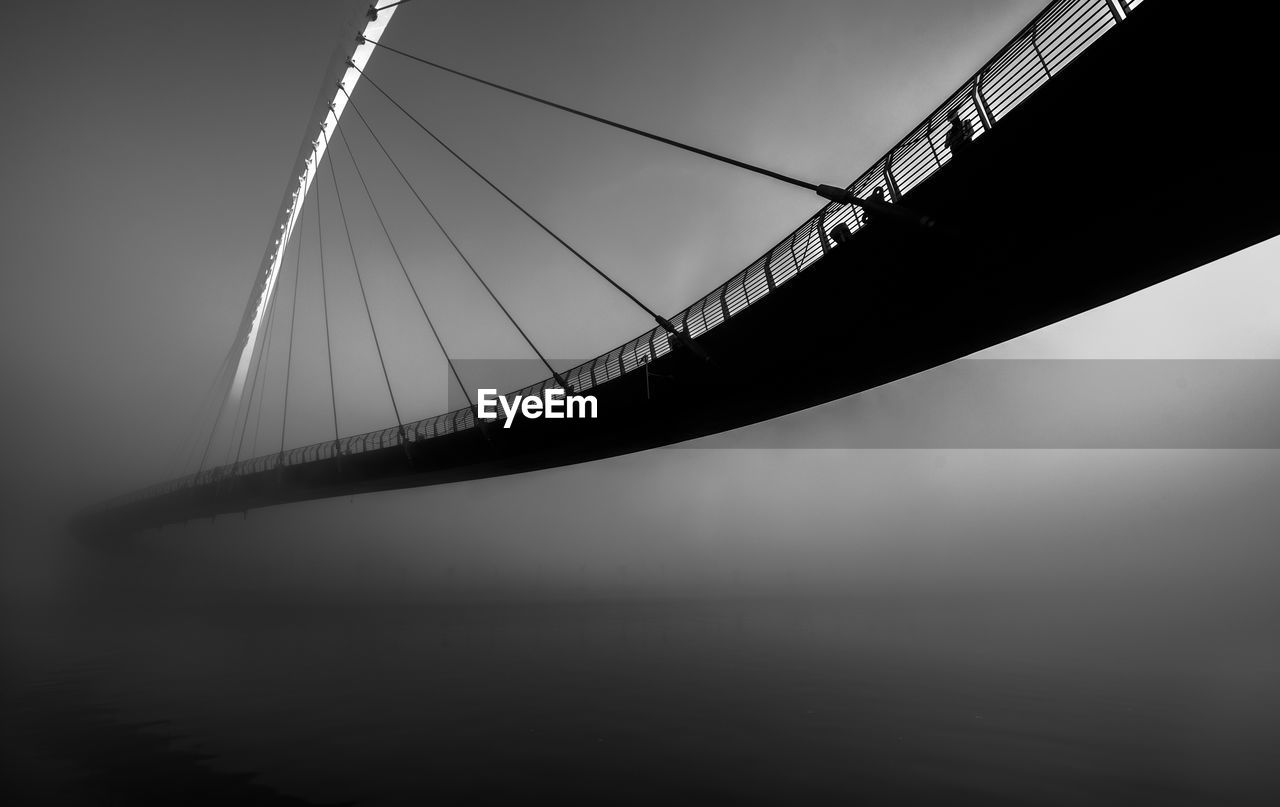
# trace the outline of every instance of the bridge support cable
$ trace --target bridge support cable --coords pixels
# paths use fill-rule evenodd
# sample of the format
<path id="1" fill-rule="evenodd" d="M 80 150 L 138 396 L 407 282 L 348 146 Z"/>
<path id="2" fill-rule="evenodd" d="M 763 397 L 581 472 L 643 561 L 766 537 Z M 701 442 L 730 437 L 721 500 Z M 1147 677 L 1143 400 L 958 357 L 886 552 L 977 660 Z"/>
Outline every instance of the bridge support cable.
<path id="1" fill-rule="evenodd" d="M 271 355 L 268 351 L 264 371 L 265 380 L 262 392 L 259 398 L 257 415 L 255 423 L 254 434 L 251 444 L 251 456 L 257 456 L 257 445 L 266 397 L 269 390 L 270 375 L 269 371 Z M 296 255 L 295 278 L 293 293 L 292 308 L 290 316 L 290 334 L 289 345 L 291 353 L 293 326 L 293 318 L 296 314 L 297 279 L 300 268 L 302 245 L 302 236 L 299 230 L 295 251 Z M 267 345 L 269 352 L 274 339 L 274 322 L 268 321 Z M 270 317 L 274 318 L 275 298 L 279 295 L 273 295 L 273 310 Z M 286 384 L 287 386 L 290 367 L 286 366 Z M 281 249 L 287 249 L 287 243 Z M 282 259 L 282 275 L 284 263 Z M 301 214 L 298 221 L 301 223 Z"/>
<path id="2" fill-rule="evenodd" d="M 249 457 L 256 457 L 258 437 L 261 427 L 262 414 L 269 389 L 270 375 L 270 363 L 271 357 L 270 346 L 273 342 L 273 335 L 274 323 L 269 320 L 267 337 L 268 345 L 263 372 L 264 377 L 261 391 L 258 397 L 257 412 L 255 420 L 253 436 L 250 442 L 250 450 Z"/>
<path id="3" fill-rule="evenodd" d="M 324 314 L 324 330 L 331 399 L 331 407 L 334 431 L 334 446 L 335 456 L 340 456 L 340 441 L 336 402 L 336 387 L 334 379 L 329 318 L 329 308 L 327 302 L 327 289 L 323 242 L 323 220 L 321 204 L 321 194 L 319 178 L 318 149 L 313 149 L 311 161 L 316 161 L 316 200 L 318 245 L 322 299 Z"/>
<path id="4" fill-rule="evenodd" d="M 328 161 L 341 217 L 365 311 L 369 322 L 376 350 L 401 439 L 404 440 L 403 422 L 394 395 L 385 361 L 375 327 L 350 233 L 349 227 L 341 197 L 334 158 L 330 157 Z M 330 145 L 327 133 L 322 129 L 326 144 L 326 151 Z"/>
<path id="5" fill-rule="evenodd" d="M 570 386 L 559 372 L 555 370 L 514 317 L 483 278 L 408 178 L 369 124 L 344 87 L 340 85 L 342 92 L 347 96 L 348 104 L 405 183 L 410 191 L 462 261 L 513 327 L 551 374 L 558 384 L 568 392 Z"/>
<path id="6" fill-rule="evenodd" d="M 386 3 L 380 6 L 370 5 L 367 12 L 367 17 L 370 19 L 376 19 L 378 12 L 401 5 L 411 1 L 409 0 L 395 0 L 392 2 Z"/>
<path id="7" fill-rule="evenodd" d="M 285 383 L 283 396 L 282 419 L 279 454 L 283 455 L 285 446 L 290 382 L 291 378 L 292 356 L 296 317 L 298 289 L 301 277 L 300 273 L 305 231 L 305 205 L 299 214 L 295 272 L 290 319 L 286 366 Z M 304 204 L 305 199 L 299 200 L 299 204 Z"/>
<path id="8" fill-rule="evenodd" d="M 193 416 L 175 458 L 177 467 L 175 475 L 182 475 L 194 459 L 195 452 L 200 443 L 199 437 L 203 432 L 200 425 L 210 413 L 209 408 L 213 400 L 224 401 L 226 396 L 218 392 L 219 387 L 228 382 L 227 374 L 234 355 L 234 350 L 228 352 L 203 397 L 200 405 Z"/>
<path id="9" fill-rule="evenodd" d="M 241 407 L 244 411 L 244 417 L 238 440 L 236 440 L 234 428 L 231 437 L 237 447 L 233 458 L 228 445 L 228 463 L 233 468 L 241 459 L 250 420 L 253 414 L 256 400 L 260 413 L 265 389 L 265 381 L 262 381 L 262 392 L 259 391 L 260 383 L 269 365 L 269 354 L 274 334 L 275 295 L 268 306 L 263 325 L 263 337 L 259 342 L 256 361 L 249 384 L 248 393 L 241 401 Z"/>
<path id="10" fill-rule="evenodd" d="M 383 219 L 356 159 L 348 140 L 339 121 L 335 129 L 343 144 L 372 209 L 389 244 L 405 279 L 449 368 L 452 375 L 464 394 L 469 406 L 474 406 L 474 402 L 466 386 L 462 381 L 452 358 L 443 344 L 442 338 L 433 322 L 415 285 L 409 275 L 407 269 Z"/>
<path id="11" fill-rule="evenodd" d="M 240 435 L 236 445 L 234 460 L 230 459 L 230 445 L 228 449 L 228 457 L 233 469 L 235 464 L 240 462 L 256 395 L 260 408 L 262 402 L 258 392 L 259 382 L 269 361 L 269 355 L 273 331 L 277 296 L 273 295 L 268 308 L 266 319 L 264 324 L 265 332 L 258 351 L 257 362 L 250 382 L 249 393 L 242 403 L 244 410 L 244 422 L 240 430 Z"/>
<path id="12" fill-rule="evenodd" d="M 249 370 L 248 364 L 263 324 L 267 300 L 274 292 L 282 267 L 283 251 L 273 242 L 267 249 L 244 312 L 237 335 L 235 347 L 238 357 L 235 377 L 228 394 L 234 403 L 242 394 Z M 305 168 L 299 174 L 290 194 L 285 197 L 276 223 L 284 234 L 289 234 L 295 226 L 301 209 L 296 201 L 296 197 L 305 197 L 305 193 L 316 178 L 324 148 L 315 143 L 316 159 L 305 161 Z M 364 65 L 373 53 L 372 43 L 383 36 L 398 9 L 389 7 L 364 25 L 362 33 L 370 44 L 356 48 L 351 57 L 359 64 Z M 348 69 L 341 77 L 352 87 L 358 79 L 358 73 Z M 359 27 L 359 19 L 352 19 L 352 23 Z M 305 150 L 299 157 L 305 157 Z"/>
<path id="13" fill-rule="evenodd" d="M 216 437 L 224 414 L 230 405 L 229 395 L 220 395 L 221 400 L 202 454 L 196 470 L 197 474 L 203 472 Z M 225 383 L 229 391 L 234 382 L 234 370 Z M 229 361 L 228 368 L 235 367 Z"/>
<path id="14" fill-rule="evenodd" d="M 666 319 L 654 311 L 595 264 L 588 259 L 530 212 L 502 190 L 430 130 L 361 70 L 362 77 L 385 97 L 438 144 L 532 222 L 643 311 L 674 338 L 696 355 L 705 360 L 709 358 L 703 349 Z"/>
<path id="15" fill-rule="evenodd" d="M 844 188 L 810 182 L 769 169 L 580 110 L 473 75 L 365 38 L 362 34 L 357 34 L 357 44 L 371 43 L 378 49 L 386 50 L 441 71 L 589 120 L 672 147 L 785 183 L 811 191 L 824 198 L 837 203 L 854 205 L 874 212 L 899 217 L 907 217 L 926 227 L 932 226 L 932 220 L 909 212 L 898 206 L 859 197 Z"/>

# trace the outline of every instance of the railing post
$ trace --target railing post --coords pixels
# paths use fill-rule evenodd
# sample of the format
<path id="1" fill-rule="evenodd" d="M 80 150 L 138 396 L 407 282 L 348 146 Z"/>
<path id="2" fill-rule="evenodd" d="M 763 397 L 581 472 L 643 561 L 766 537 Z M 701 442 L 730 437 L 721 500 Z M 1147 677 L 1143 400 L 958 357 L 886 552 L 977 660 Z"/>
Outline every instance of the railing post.
<path id="1" fill-rule="evenodd" d="M 817 220 L 812 218 L 806 224 L 805 246 L 802 258 L 802 264 L 807 265 L 809 256 L 812 249 L 813 233 L 813 229 Z"/>
<path id="2" fill-rule="evenodd" d="M 892 166 L 894 154 L 892 149 L 886 157 L 884 174 L 890 196 L 890 200 L 894 203 L 900 203 L 901 199 L 901 194 L 897 183 L 892 171 Z"/>
<path id="3" fill-rule="evenodd" d="M 1117 24 L 1123 22 L 1125 18 L 1125 14 L 1120 4 L 1121 0 L 1105 0 L 1107 6 L 1111 12 L 1114 19 Z"/>
<path id="4" fill-rule="evenodd" d="M 767 288 L 770 293 L 776 289 L 775 280 L 772 273 L 771 267 L 773 256 L 773 252 L 771 249 L 765 256 L 764 271 Z"/>
<path id="5" fill-rule="evenodd" d="M 995 122 L 994 117 L 982 91 L 982 81 L 985 74 L 980 71 L 974 79 L 974 87 L 973 98 L 982 123 L 985 130 L 990 131 L 993 127 Z"/>
<path id="6" fill-rule="evenodd" d="M 794 230 L 789 237 L 789 250 L 794 262 L 795 268 L 797 274 L 802 270 L 802 260 L 796 251 L 796 233 Z"/>
<path id="7" fill-rule="evenodd" d="M 927 118 L 926 125 L 926 131 L 925 138 L 935 159 L 936 164 L 941 167 L 942 163 L 935 145 L 932 139 L 932 124 L 933 116 L 931 115 Z"/>
<path id="8" fill-rule="evenodd" d="M 1031 43 L 1034 51 L 1045 73 L 1047 78 L 1052 78 L 1052 73 L 1043 55 L 1038 43 L 1038 26 L 1039 19 L 1032 21 L 1031 28 Z"/>
<path id="9" fill-rule="evenodd" d="M 730 317 L 730 311 L 727 302 L 727 296 L 728 284 L 724 284 L 721 288 L 720 300 L 719 300 L 723 315 L 724 321 L 728 321 Z"/>
<path id="10" fill-rule="evenodd" d="M 824 207 L 818 217 L 816 224 L 821 247 L 824 257 L 831 251 L 832 247 L 828 240 L 828 235 L 825 229 L 825 219 L 827 214 L 828 208 Z"/>

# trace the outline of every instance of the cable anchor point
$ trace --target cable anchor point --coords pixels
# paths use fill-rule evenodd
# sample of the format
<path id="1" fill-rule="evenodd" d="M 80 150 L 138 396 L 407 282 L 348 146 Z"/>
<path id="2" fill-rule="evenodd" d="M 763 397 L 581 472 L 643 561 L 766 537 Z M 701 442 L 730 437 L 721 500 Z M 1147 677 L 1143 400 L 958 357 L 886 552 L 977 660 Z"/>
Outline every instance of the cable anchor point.
<path id="1" fill-rule="evenodd" d="M 926 229 L 934 227 L 936 223 L 932 217 L 917 214 L 901 206 L 862 198 L 857 196 L 850 190 L 820 183 L 816 191 L 817 195 L 838 204 L 850 204 L 875 213 L 881 213 L 909 220 Z"/>
<path id="2" fill-rule="evenodd" d="M 686 333 L 678 329 L 666 318 L 659 316 L 655 316 L 655 320 L 669 335 L 672 339 L 695 356 L 705 362 L 710 360 L 710 355 Z"/>

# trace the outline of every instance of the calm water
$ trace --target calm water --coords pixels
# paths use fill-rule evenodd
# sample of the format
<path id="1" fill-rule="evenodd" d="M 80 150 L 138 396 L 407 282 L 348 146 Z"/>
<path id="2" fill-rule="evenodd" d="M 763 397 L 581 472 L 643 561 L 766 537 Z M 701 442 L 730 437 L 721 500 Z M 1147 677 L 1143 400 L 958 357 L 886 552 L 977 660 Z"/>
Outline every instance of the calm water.
<path id="1" fill-rule="evenodd" d="M 6 641 L 5 778 L 22 796 L 6 803 L 349 803 L 772 804 L 841 802 L 983 804 L 1272 804 L 1280 789 L 1280 664 L 1275 637 L 1235 620 L 1221 624 L 1068 597 L 1051 602 L 1026 595 L 983 599 L 695 601 L 609 603 L 217 608 L 46 612 L 15 620 Z"/>

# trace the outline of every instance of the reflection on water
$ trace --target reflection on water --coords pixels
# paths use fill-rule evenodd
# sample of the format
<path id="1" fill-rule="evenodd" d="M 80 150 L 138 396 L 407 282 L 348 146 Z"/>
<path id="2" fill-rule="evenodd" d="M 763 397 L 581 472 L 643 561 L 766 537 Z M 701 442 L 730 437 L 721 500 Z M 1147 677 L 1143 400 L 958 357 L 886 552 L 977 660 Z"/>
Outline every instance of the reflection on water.
<path id="1" fill-rule="evenodd" d="M 21 803 L 334 803 L 787 804 L 869 799 L 873 803 L 1022 804 L 1275 804 L 1280 718 L 1274 636 L 1117 609 L 1090 602 L 1040 603 L 992 598 L 979 602 L 787 601 L 497 605 L 131 612 L 32 623 L 6 643 L 23 657 L 9 666 L 4 741 L 7 786 L 27 788 Z"/>

